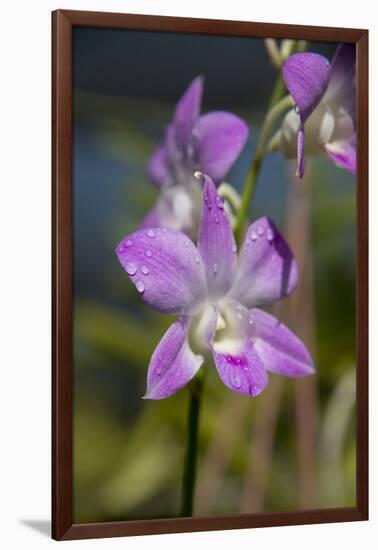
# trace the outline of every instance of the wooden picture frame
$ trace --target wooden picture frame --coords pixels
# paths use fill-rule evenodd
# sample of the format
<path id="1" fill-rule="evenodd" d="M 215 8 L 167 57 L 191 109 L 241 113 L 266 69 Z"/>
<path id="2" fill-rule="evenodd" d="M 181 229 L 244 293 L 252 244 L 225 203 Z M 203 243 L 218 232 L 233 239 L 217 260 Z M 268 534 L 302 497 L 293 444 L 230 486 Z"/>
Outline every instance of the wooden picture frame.
<path id="1" fill-rule="evenodd" d="M 367 30 L 214 20 L 58 10 L 52 13 L 52 284 L 52 372 L 53 376 L 52 413 L 52 537 L 57 540 L 229 529 L 368 520 L 368 34 Z M 357 478 L 356 507 L 319 509 L 280 513 L 243 514 L 235 516 L 203 517 L 82 524 L 73 524 L 72 501 L 73 466 L 72 461 L 72 301 L 72 81 L 72 30 L 74 26 L 131 29 L 199 34 L 285 38 L 324 41 L 354 42 L 357 48 L 357 167 L 356 203 L 357 213 L 357 283 L 356 287 L 357 355 L 356 359 L 357 381 Z"/>

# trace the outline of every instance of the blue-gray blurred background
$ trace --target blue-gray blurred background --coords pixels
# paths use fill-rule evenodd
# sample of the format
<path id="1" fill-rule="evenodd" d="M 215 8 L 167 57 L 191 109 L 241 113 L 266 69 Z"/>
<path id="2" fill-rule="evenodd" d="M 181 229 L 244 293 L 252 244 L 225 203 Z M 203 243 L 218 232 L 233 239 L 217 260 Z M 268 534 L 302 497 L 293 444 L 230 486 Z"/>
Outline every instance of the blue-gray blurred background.
<path id="1" fill-rule="evenodd" d="M 74 522 L 91 522 L 178 516 L 186 433 L 187 389 L 166 400 L 155 402 L 142 400 L 149 357 L 172 319 L 154 312 L 145 306 L 116 259 L 114 247 L 129 232 L 134 231 L 158 194 L 146 177 L 147 162 L 173 112 L 175 103 L 195 76 L 205 76 L 204 110 L 229 110 L 243 117 L 250 126 L 250 139 L 226 180 L 238 189 L 242 187 L 278 71 L 270 64 L 262 39 L 87 28 L 74 28 L 73 45 L 74 75 L 74 141 L 73 145 L 74 247 Z M 236 514 L 242 512 L 277 511 L 355 505 L 355 178 L 324 159 L 309 162 L 305 181 L 298 183 L 293 176 L 296 167 L 279 153 L 265 157 L 251 211 L 251 219 L 263 215 L 270 216 L 286 236 L 297 257 L 301 271 L 301 283 L 293 295 L 273 310 L 307 343 L 316 361 L 317 375 L 296 382 L 271 375 L 268 389 L 256 400 L 231 393 L 220 381 L 214 369 L 209 369 L 201 414 L 199 464 L 195 514 Z M 337 45 L 312 43 L 306 46 L 331 58 Z"/>

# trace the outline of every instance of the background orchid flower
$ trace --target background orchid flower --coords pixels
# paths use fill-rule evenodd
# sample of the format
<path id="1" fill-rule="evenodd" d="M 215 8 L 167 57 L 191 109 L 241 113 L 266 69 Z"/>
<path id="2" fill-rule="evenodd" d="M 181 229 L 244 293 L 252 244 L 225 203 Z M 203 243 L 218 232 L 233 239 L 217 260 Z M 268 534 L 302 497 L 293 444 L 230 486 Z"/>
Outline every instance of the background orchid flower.
<path id="1" fill-rule="evenodd" d="M 285 116 L 281 129 L 271 141 L 272 149 L 279 148 L 290 158 L 297 158 L 297 174 L 302 178 L 304 171 L 304 153 L 313 156 L 325 156 L 331 159 L 335 164 L 354 173 L 356 169 L 355 108 L 355 44 L 339 44 L 331 64 L 323 55 L 306 52 L 294 54 L 288 58 L 283 68 L 283 77 L 287 87 L 297 106 Z"/>
<path id="2" fill-rule="evenodd" d="M 190 85 L 176 105 L 173 119 L 166 129 L 164 138 L 151 157 L 148 167 L 148 173 L 151 180 L 161 190 L 156 206 L 146 215 L 141 227 L 162 226 L 181 230 L 194 237 L 197 231 L 201 207 L 202 188 L 200 182 L 192 176 L 197 169 L 210 175 L 217 184 L 221 183 L 240 153 L 248 137 L 248 128 L 244 121 L 232 113 L 220 111 L 211 112 L 200 116 L 201 103 L 203 91 L 203 77 L 197 77 Z"/>
<path id="3" fill-rule="evenodd" d="M 123 239 L 116 250 L 119 261 L 145 302 L 159 312 L 179 315 L 179 319 L 168 329 L 153 353 L 148 370 L 146 399 L 162 399 L 178 391 L 192 379 L 203 364 L 206 355 L 212 355 L 218 373 L 223 383 L 234 392 L 255 396 L 262 392 L 268 383 L 268 371 L 291 377 L 305 376 L 314 372 L 313 362 L 304 344 L 285 326 L 272 316 L 257 307 L 287 296 L 296 287 L 298 274 L 296 262 L 286 242 L 269 219 L 261 218 L 250 225 L 238 257 L 236 244 L 224 206 L 213 182 L 209 177 L 200 175 L 204 188 L 197 246 L 182 232 L 165 228 L 152 228 L 139 230 Z"/>

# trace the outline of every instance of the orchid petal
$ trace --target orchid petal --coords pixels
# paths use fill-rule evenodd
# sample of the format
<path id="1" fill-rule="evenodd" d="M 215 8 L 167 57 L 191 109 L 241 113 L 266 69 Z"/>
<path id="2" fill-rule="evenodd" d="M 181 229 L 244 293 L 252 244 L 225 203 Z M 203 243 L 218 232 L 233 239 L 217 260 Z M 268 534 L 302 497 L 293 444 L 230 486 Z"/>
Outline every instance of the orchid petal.
<path id="1" fill-rule="evenodd" d="M 147 377 L 147 390 L 144 399 L 163 399 L 177 392 L 191 380 L 200 368 L 203 362 L 203 357 L 193 353 L 188 343 L 187 338 L 188 329 L 190 325 L 190 319 L 186 318 L 182 318 L 171 325 L 159 343 L 153 354 L 149 365 Z"/>
<path id="2" fill-rule="evenodd" d="M 283 324 L 274 317 L 265 312 L 258 309 L 252 309 L 251 313 L 255 329 L 254 334 L 254 341 L 255 349 L 266 369 L 277 374 L 292 377 L 300 377 L 315 373 L 312 359 L 307 349 L 300 339 L 294 334 Z"/>
<path id="3" fill-rule="evenodd" d="M 305 162 L 304 159 L 305 137 L 303 123 L 301 123 L 298 133 L 297 138 L 297 168 L 296 175 L 302 178 L 304 174 L 304 166 Z"/>
<path id="4" fill-rule="evenodd" d="M 306 120 L 321 100 L 327 88 L 329 82 L 331 70 L 331 65 L 327 59 L 321 55 L 308 52 L 292 54 L 286 61 L 283 67 L 283 77 L 286 85 L 297 106 L 302 122 Z"/>
<path id="5" fill-rule="evenodd" d="M 198 117 L 200 112 L 203 89 L 203 78 L 200 76 L 194 79 L 178 102 L 176 106 L 174 117 L 174 125 L 177 138 L 182 145 L 186 145 L 188 141 L 195 123 Z"/>
<path id="6" fill-rule="evenodd" d="M 158 187 L 163 186 L 170 181 L 170 172 L 166 148 L 165 139 L 156 149 L 150 158 L 147 169 L 148 175 L 153 183 Z"/>
<path id="7" fill-rule="evenodd" d="M 336 165 L 345 169 L 352 173 L 356 173 L 356 147 L 355 140 L 353 139 L 348 141 L 346 140 L 335 141 L 331 143 L 325 144 L 325 149 L 328 156 Z"/>
<path id="8" fill-rule="evenodd" d="M 224 208 L 224 200 L 217 194 L 215 186 L 210 177 L 200 175 L 204 182 L 202 212 L 199 230 L 198 245 L 206 271 L 209 293 L 212 298 L 218 298 L 224 296 L 231 287 L 234 279 L 237 267 L 237 248 L 227 213 Z"/>
<path id="9" fill-rule="evenodd" d="M 355 44 L 349 43 L 341 43 L 338 47 L 331 63 L 331 72 L 329 85 L 324 100 L 335 101 L 346 109 L 355 121 L 355 86 L 356 64 L 356 49 Z"/>
<path id="10" fill-rule="evenodd" d="M 262 217 L 250 225 L 243 244 L 239 259 L 239 268 L 229 295 L 240 302 L 248 308 L 273 302 L 290 294 L 296 286 L 298 278 L 298 270 L 296 261 L 288 245 L 271 220 L 266 217 Z"/>
<path id="11" fill-rule="evenodd" d="M 246 142 L 248 135 L 248 128 L 244 121 L 235 115 L 231 113 L 219 111 L 220 112 L 211 112 L 200 117 L 197 121 L 193 129 L 193 134 L 196 146 L 198 165 L 200 170 L 208 175 L 218 184 L 222 182 L 233 164 L 239 155 Z"/>
<path id="12" fill-rule="evenodd" d="M 159 312 L 174 314 L 196 314 L 207 298 L 206 277 L 205 270 L 199 252 L 191 240 L 184 234 L 171 229 L 151 228 L 133 233 L 121 241 L 116 250 L 119 261 L 140 293 L 146 303 Z"/>
<path id="13" fill-rule="evenodd" d="M 155 206 L 149 210 L 142 220 L 141 224 L 139 225 L 138 229 L 141 230 L 145 228 L 155 227 L 159 227 L 161 225 L 160 220 L 159 210 L 157 206 Z"/>
<path id="14" fill-rule="evenodd" d="M 252 343 L 253 324 L 251 323 L 250 312 L 238 302 L 229 300 L 222 308 L 222 324 L 215 334 L 215 339 L 210 340 L 210 346 L 213 352 L 214 361 L 219 375 L 223 383 L 232 390 L 239 393 L 256 396 L 265 388 L 268 382 L 268 375 Z M 214 330 L 214 321 L 208 325 Z"/>
<path id="15" fill-rule="evenodd" d="M 223 353 L 213 350 L 213 357 L 219 375 L 223 383 L 230 389 L 235 392 L 248 395 L 254 397 L 260 394 L 266 387 L 268 383 L 268 375 L 252 343 L 244 342 L 237 348 L 232 348 L 229 353 Z"/>

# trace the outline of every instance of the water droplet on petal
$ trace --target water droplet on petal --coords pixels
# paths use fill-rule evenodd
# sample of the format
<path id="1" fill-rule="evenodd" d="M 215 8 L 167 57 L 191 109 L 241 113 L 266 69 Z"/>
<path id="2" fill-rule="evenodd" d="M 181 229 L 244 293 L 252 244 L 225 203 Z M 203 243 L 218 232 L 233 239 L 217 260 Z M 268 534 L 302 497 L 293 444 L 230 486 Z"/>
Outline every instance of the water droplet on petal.
<path id="1" fill-rule="evenodd" d="M 268 229 L 266 236 L 266 237 L 268 241 L 268 242 L 272 242 L 274 238 L 274 235 L 272 230 L 270 229 Z"/>
<path id="2" fill-rule="evenodd" d="M 256 385 L 252 385 L 250 388 L 250 393 L 252 396 L 256 396 L 258 393 L 258 389 Z"/>
<path id="3" fill-rule="evenodd" d="M 137 281 L 136 283 L 136 287 L 138 291 L 138 292 L 143 293 L 145 290 L 145 286 L 143 282 L 144 281 Z"/>
<path id="4" fill-rule="evenodd" d="M 214 220 L 215 218 L 215 223 L 218 224 L 220 223 L 220 220 L 218 215 L 216 214 L 215 213 Z"/>
<path id="5" fill-rule="evenodd" d="M 154 238 L 155 236 L 155 231 L 153 229 L 149 229 L 146 234 L 149 238 Z"/>
<path id="6" fill-rule="evenodd" d="M 126 239 L 125 245 L 124 243 L 125 248 L 130 248 L 133 244 L 131 240 L 129 238 L 127 241 Z"/>
<path id="7" fill-rule="evenodd" d="M 235 253 L 237 252 L 237 248 L 236 244 L 233 244 L 232 247 L 232 252 Z"/>
<path id="8" fill-rule="evenodd" d="M 262 236 L 264 233 L 264 228 L 260 225 L 258 225 L 257 228 L 257 232 L 259 236 Z"/>
<path id="9" fill-rule="evenodd" d="M 213 268 L 213 272 L 216 273 L 217 273 L 218 269 L 218 264 L 216 263 L 214 263 Z"/>
<path id="10" fill-rule="evenodd" d="M 146 265 L 142 265 L 141 270 L 142 274 L 147 275 L 149 274 L 149 269 Z"/>
<path id="11" fill-rule="evenodd" d="M 233 372 L 231 378 L 231 383 L 234 388 L 238 389 L 241 387 L 242 383 L 242 381 L 240 375 L 238 371 Z"/>
<path id="12" fill-rule="evenodd" d="M 224 206 L 224 199 L 218 195 L 217 195 L 216 199 L 216 203 L 217 207 L 221 210 L 223 210 Z"/>
<path id="13" fill-rule="evenodd" d="M 257 237 L 257 234 L 253 229 L 250 234 L 250 238 L 252 241 L 256 241 Z"/>
<path id="14" fill-rule="evenodd" d="M 150 258 L 151 256 L 152 258 L 152 254 L 151 250 L 146 250 L 145 253 L 146 257 Z"/>
<path id="15" fill-rule="evenodd" d="M 198 254 L 195 254 L 194 257 L 195 262 L 198 264 L 200 263 L 200 258 Z"/>
<path id="16" fill-rule="evenodd" d="M 126 272 L 131 276 L 135 275 L 137 272 L 138 268 L 136 264 L 132 262 L 130 262 L 126 264 Z"/>
<path id="17" fill-rule="evenodd" d="M 160 376 L 162 372 L 162 370 L 160 366 L 157 366 L 155 369 L 154 373 L 158 376 Z"/>
<path id="18" fill-rule="evenodd" d="M 187 247 L 189 246 L 189 241 L 187 240 L 184 241 L 184 246 Z"/>

